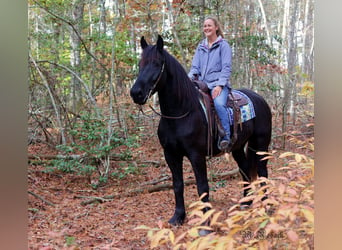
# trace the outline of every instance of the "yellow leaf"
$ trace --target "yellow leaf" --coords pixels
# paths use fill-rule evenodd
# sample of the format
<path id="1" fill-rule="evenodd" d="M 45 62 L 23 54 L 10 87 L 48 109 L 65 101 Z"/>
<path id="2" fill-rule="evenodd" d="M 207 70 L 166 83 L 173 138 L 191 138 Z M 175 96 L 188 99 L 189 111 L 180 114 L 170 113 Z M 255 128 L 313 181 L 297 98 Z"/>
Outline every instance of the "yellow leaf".
<path id="1" fill-rule="evenodd" d="M 291 230 L 287 232 L 287 235 L 290 240 L 294 242 L 298 241 L 299 238 L 296 232 L 292 230 Z"/>
<path id="2" fill-rule="evenodd" d="M 311 223 L 315 222 L 314 221 L 314 216 L 312 212 L 310 210 L 306 209 L 301 209 L 301 211 L 304 215 L 307 220 Z"/>
<path id="3" fill-rule="evenodd" d="M 156 247 L 165 241 L 162 240 L 167 239 L 170 234 L 171 230 L 167 229 L 163 229 L 159 231 L 154 235 L 153 236 L 151 240 L 151 247 L 154 248 L 152 247 Z"/>
<path id="4" fill-rule="evenodd" d="M 203 204 L 204 208 L 212 208 L 212 207 L 211 203 L 207 202 L 206 202 L 204 203 Z"/>
<path id="5" fill-rule="evenodd" d="M 223 212 L 224 211 L 220 211 L 214 214 L 212 220 L 211 218 L 211 223 L 209 224 L 214 225 L 218 224 L 217 221 L 219 217 Z"/>
<path id="6" fill-rule="evenodd" d="M 267 156 L 265 157 L 264 157 L 260 160 L 264 161 L 262 160 L 272 159 L 275 157 L 273 156 Z"/>
<path id="7" fill-rule="evenodd" d="M 169 234 L 169 236 L 168 234 L 171 243 L 174 244 L 175 242 L 175 238 L 174 234 L 170 229 Z"/>
<path id="8" fill-rule="evenodd" d="M 202 205 L 202 201 L 196 201 L 198 202 L 194 202 L 190 204 L 189 208 L 191 208 L 199 206 L 201 203 Z"/>
<path id="9" fill-rule="evenodd" d="M 295 154 L 295 159 L 297 163 L 300 163 L 302 160 L 302 155 L 300 154 Z"/>
<path id="10" fill-rule="evenodd" d="M 189 216 L 190 218 L 192 217 L 199 216 L 197 217 L 202 217 L 203 215 L 203 211 L 201 210 L 194 210 L 192 211 L 191 211 Z"/>
<path id="11" fill-rule="evenodd" d="M 212 210 L 207 211 L 201 219 L 201 222 L 199 223 L 202 223 L 208 220 L 209 217 L 214 213 L 215 213 L 215 209 L 210 209 Z"/>
<path id="12" fill-rule="evenodd" d="M 188 232 L 189 236 L 194 237 L 192 238 L 197 238 L 199 236 L 198 231 L 196 227 L 191 228 Z"/>
<path id="13" fill-rule="evenodd" d="M 200 196 L 200 200 L 202 200 L 207 194 L 208 193 L 204 193 Z"/>
<path id="14" fill-rule="evenodd" d="M 241 205 L 237 204 L 233 206 L 228 209 L 228 212 L 230 212 L 236 209 L 237 208 L 241 207 L 239 206 Z"/>
<path id="15" fill-rule="evenodd" d="M 176 238 L 174 243 L 177 244 L 183 239 L 184 239 L 187 233 L 188 232 L 185 232 Z"/>
<path id="16" fill-rule="evenodd" d="M 210 244 L 210 243 L 208 238 L 201 238 L 200 242 L 199 243 L 197 248 L 195 249 L 198 250 L 205 250 L 209 248 Z"/>
<path id="17" fill-rule="evenodd" d="M 226 245 L 227 241 L 226 239 L 224 240 L 218 240 L 218 242 L 216 246 L 215 245 L 215 250 L 222 250 L 227 249 Z"/>
<path id="18" fill-rule="evenodd" d="M 238 184 L 239 185 L 251 184 L 248 182 L 244 181 L 239 181 Z"/>
<path id="19" fill-rule="evenodd" d="M 294 153 L 290 152 L 284 152 L 286 153 L 282 153 L 279 157 L 279 158 L 283 158 L 294 155 Z"/>
<path id="20" fill-rule="evenodd" d="M 198 249 L 198 244 L 200 243 L 201 239 L 202 238 L 197 238 L 197 239 L 191 242 L 192 241 L 188 241 L 187 244 L 186 248 L 184 249 L 194 250 Z"/>
<path id="21" fill-rule="evenodd" d="M 231 229 L 228 235 L 228 237 L 231 237 L 235 235 L 235 233 L 239 232 L 240 230 L 241 232 L 242 226 L 236 224 L 234 228 Z"/>
<path id="22" fill-rule="evenodd" d="M 136 227 L 135 226 L 135 230 L 151 230 L 151 228 L 147 226 L 143 225 L 141 225 Z"/>
<path id="23" fill-rule="evenodd" d="M 243 197 L 243 198 L 239 200 L 239 204 L 240 203 L 251 201 L 257 196 L 255 195 L 251 195 L 249 196 Z"/>
<path id="24" fill-rule="evenodd" d="M 207 230 L 212 231 L 212 228 L 208 226 L 198 226 L 197 229 L 200 230 Z"/>
<path id="25" fill-rule="evenodd" d="M 271 153 L 264 151 L 259 151 L 255 153 L 258 155 L 270 155 Z"/>
<path id="26" fill-rule="evenodd" d="M 197 218 L 192 219 L 188 221 L 189 226 L 190 225 L 193 225 L 200 224 L 201 218 L 197 217 Z"/>

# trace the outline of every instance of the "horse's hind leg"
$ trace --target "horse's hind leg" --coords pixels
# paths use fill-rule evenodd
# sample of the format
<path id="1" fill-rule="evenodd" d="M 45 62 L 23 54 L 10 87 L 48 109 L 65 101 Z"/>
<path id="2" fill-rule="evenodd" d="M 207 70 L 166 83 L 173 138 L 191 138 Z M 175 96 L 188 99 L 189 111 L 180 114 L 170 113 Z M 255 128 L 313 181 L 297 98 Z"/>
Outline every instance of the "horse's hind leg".
<path id="1" fill-rule="evenodd" d="M 245 152 L 244 151 L 244 147 L 240 147 L 242 148 L 232 151 L 232 153 L 233 157 L 237 163 L 238 164 L 240 173 L 243 179 L 243 181 L 250 183 L 251 182 L 250 163 L 246 156 Z M 243 193 L 244 197 L 247 196 L 250 190 L 250 189 L 246 187 L 250 184 L 245 183 L 247 184 L 244 184 L 244 191 Z M 240 205 L 245 205 L 249 206 L 252 202 L 250 201 L 246 202 Z"/>
<path id="2" fill-rule="evenodd" d="M 250 140 L 250 142 L 248 148 L 248 153 L 251 163 L 255 166 L 257 173 L 258 177 L 261 177 L 268 178 L 268 174 L 267 165 L 268 160 L 267 159 L 263 160 L 264 156 L 265 155 L 261 155 L 257 154 L 258 151 L 263 152 L 267 152 L 268 150 L 269 141 L 271 141 L 265 136 L 256 139 Z M 263 182 L 259 185 L 264 186 L 267 184 Z M 264 199 L 263 200 L 267 198 L 266 196 L 262 198 Z"/>
<path id="3" fill-rule="evenodd" d="M 184 192 L 183 169 L 182 167 L 183 163 L 183 156 L 165 151 L 164 150 L 165 158 L 166 162 L 167 162 L 172 174 L 173 187 L 175 196 L 175 211 L 173 216 L 169 221 L 170 224 L 175 225 L 179 225 L 183 224 L 185 217 Z"/>

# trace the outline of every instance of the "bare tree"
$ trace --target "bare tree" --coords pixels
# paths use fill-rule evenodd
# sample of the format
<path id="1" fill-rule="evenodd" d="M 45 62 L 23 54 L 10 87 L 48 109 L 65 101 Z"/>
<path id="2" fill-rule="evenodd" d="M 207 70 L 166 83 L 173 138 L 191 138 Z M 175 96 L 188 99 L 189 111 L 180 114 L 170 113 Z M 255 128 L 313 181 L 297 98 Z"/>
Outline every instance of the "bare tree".
<path id="1" fill-rule="evenodd" d="M 292 0 L 292 7 L 290 12 L 291 14 L 288 37 L 288 51 L 287 55 L 288 69 L 288 81 L 286 86 L 285 84 L 284 94 L 283 111 L 283 117 L 282 132 L 285 133 L 287 129 L 288 117 L 288 112 L 293 115 L 294 111 L 294 101 L 296 98 L 295 84 L 296 78 L 296 70 L 297 54 L 296 49 L 297 51 L 296 28 L 298 11 L 299 1 L 301 0 Z M 285 137 L 283 143 L 283 147 L 285 147 Z"/>

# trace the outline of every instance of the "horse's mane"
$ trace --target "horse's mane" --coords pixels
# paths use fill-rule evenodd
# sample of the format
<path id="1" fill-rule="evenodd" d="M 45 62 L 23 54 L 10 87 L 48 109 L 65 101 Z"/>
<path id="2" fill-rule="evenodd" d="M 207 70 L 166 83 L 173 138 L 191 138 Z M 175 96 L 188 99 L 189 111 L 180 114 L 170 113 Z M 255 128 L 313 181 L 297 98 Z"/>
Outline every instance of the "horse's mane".
<path id="1" fill-rule="evenodd" d="M 163 50 L 165 60 L 165 64 L 167 72 L 169 76 L 168 83 L 166 84 L 171 84 L 171 81 L 175 86 L 175 90 L 174 94 L 175 96 L 175 100 L 179 103 L 184 107 L 188 109 L 192 109 L 197 102 L 198 104 L 198 92 L 189 78 L 184 68 L 175 57 L 170 54 L 165 50 Z"/>
<path id="2" fill-rule="evenodd" d="M 176 58 L 170 54 L 164 49 L 162 51 L 162 56 L 157 48 L 157 45 L 150 45 L 143 50 L 143 51 L 140 63 L 141 66 L 145 65 L 149 62 L 154 61 L 158 61 L 163 60 L 164 56 L 165 64 L 165 70 L 167 71 L 168 77 L 165 84 L 173 84 L 173 90 L 172 94 L 174 98 L 174 101 L 181 105 L 182 108 L 189 110 L 193 109 L 196 103 L 198 103 L 198 92 L 189 78 L 185 70 L 182 65 L 178 62 Z"/>

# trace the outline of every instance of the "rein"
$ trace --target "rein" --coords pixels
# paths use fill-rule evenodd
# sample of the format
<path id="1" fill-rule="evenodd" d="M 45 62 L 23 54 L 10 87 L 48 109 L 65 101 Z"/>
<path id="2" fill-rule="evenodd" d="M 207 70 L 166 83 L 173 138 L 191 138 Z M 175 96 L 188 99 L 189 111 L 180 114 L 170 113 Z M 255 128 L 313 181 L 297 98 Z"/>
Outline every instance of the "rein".
<path id="1" fill-rule="evenodd" d="M 189 111 L 184 114 L 180 116 L 170 116 L 164 115 L 155 110 L 150 104 L 149 106 L 154 113 L 163 118 L 170 119 L 181 119 L 187 116 L 190 112 L 191 111 Z M 141 111 L 143 115 L 148 116 L 143 110 L 142 107 L 142 105 L 139 105 L 139 111 Z"/>
<path id="2" fill-rule="evenodd" d="M 149 106 L 154 113 L 163 118 L 172 119 L 180 119 L 185 117 L 191 112 L 189 111 L 184 114 L 180 116 L 167 116 L 162 114 L 158 112 L 150 105 Z"/>

